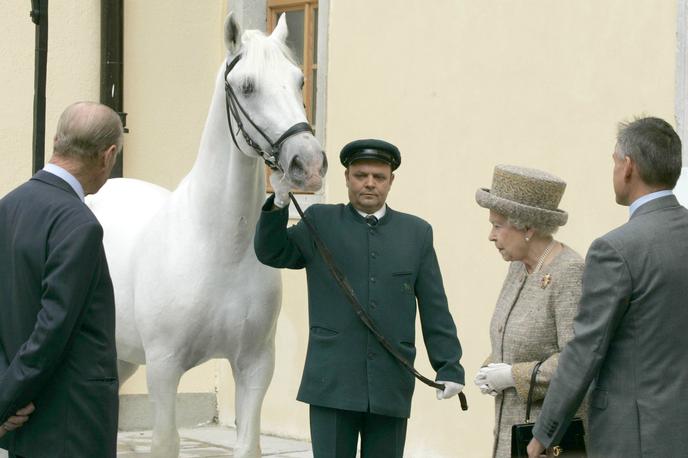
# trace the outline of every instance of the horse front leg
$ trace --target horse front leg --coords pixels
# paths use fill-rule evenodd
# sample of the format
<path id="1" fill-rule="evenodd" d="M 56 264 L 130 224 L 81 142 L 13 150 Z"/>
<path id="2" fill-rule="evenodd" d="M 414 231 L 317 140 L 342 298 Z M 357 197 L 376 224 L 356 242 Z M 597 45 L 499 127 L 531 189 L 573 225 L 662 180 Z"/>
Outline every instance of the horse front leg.
<path id="1" fill-rule="evenodd" d="M 234 456 L 238 458 L 255 458 L 261 456 L 260 443 L 260 417 L 263 400 L 273 375 L 275 362 L 274 339 L 259 352 L 253 352 L 249 355 L 243 354 L 238 356 L 237 361 L 231 362 L 235 383 L 235 410 L 237 434 L 237 441 L 234 451 Z"/>
<path id="2" fill-rule="evenodd" d="M 147 363 L 147 380 L 149 396 L 153 403 L 154 415 L 154 425 L 152 439 L 151 456 L 157 458 L 176 458 L 179 454 L 179 436 L 176 425 L 176 397 L 178 385 L 183 371 L 176 361 L 167 359 L 165 360 L 152 360 Z"/>

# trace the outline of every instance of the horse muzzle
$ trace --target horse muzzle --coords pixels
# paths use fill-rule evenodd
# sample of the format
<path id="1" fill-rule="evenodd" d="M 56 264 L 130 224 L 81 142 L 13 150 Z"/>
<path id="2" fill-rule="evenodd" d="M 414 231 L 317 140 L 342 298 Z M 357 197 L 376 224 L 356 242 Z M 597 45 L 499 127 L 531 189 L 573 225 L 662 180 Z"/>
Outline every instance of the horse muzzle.
<path id="1" fill-rule="evenodd" d="M 327 171 L 328 165 L 326 156 L 317 140 L 312 135 L 306 134 L 300 134 L 289 139 L 284 145 L 280 159 L 282 169 L 285 171 L 286 178 L 298 189 L 309 192 L 314 192 L 319 190 L 322 186 L 322 180 Z"/>

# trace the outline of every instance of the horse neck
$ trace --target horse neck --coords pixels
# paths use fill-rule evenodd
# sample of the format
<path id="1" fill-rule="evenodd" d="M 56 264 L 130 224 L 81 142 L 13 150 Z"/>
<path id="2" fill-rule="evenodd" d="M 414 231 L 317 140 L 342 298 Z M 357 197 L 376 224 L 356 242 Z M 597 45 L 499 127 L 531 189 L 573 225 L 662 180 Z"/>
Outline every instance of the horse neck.
<path id="1" fill-rule="evenodd" d="M 260 211 L 260 207 L 265 195 L 265 182 L 262 162 L 239 151 L 230 137 L 225 104 L 224 64 L 218 74 L 208 115 L 200 143 L 200 147 L 197 159 L 192 170 L 180 187 L 188 187 L 190 213 L 205 224 L 214 225 L 226 223 L 234 224 L 239 220 L 245 225 L 251 228 L 251 239 Z M 224 237 L 230 235 L 225 232 Z"/>

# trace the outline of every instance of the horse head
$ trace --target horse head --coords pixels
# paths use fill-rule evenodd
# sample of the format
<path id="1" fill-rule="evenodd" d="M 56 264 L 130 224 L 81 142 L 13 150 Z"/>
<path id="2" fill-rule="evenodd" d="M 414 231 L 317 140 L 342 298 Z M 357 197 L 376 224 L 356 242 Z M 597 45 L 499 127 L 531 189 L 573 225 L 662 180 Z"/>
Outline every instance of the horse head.
<path id="1" fill-rule="evenodd" d="M 272 168 L 282 170 L 285 178 L 296 188 L 308 191 L 317 191 L 322 185 L 322 180 L 327 170 L 327 160 L 321 145 L 314 136 L 306 117 L 302 95 L 304 76 L 300 68 L 295 62 L 286 44 L 287 26 L 284 14 L 280 17 L 275 30 L 269 36 L 255 30 L 241 31 L 231 12 L 225 20 L 224 38 L 228 53 L 225 77 L 228 119 L 231 134 L 238 147 L 246 154 L 262 156 Z"/>

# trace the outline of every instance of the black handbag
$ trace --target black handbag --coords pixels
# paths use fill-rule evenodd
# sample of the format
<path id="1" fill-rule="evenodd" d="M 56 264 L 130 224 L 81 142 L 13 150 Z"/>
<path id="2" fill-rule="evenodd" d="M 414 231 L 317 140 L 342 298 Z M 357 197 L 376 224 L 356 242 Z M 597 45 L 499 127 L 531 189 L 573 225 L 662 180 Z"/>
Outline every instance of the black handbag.
<path id="1" fill-rule="evenodd" d="M 546 455 L 549 456 L 577 458 L 584 458 L 587 456 L 584 438 L 585 434 L 582 419 L 578 418 L 573 418 L 567 430 L 558 445 L 546 449 Z M 531 377 L 529 390 L 527 399 L 525 423 L 512 425 L 511 448 L 511 456 L 515 458 L 528 458 L 527 447 L 533 436 L 532 432 L 534 425 L 530 420 L 530 413 L 532 401 L 533 390 L 535 383 L 536 375 L 542 362 L 541 360 L 534 367 Z"/>

